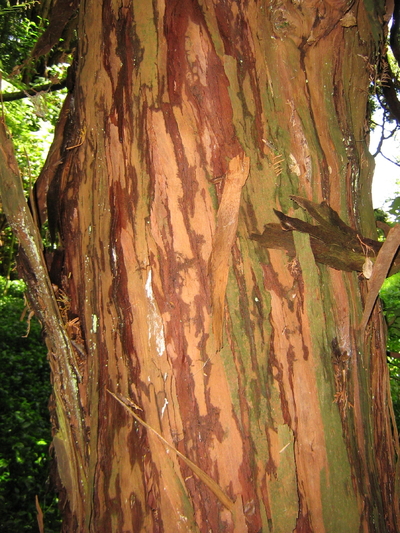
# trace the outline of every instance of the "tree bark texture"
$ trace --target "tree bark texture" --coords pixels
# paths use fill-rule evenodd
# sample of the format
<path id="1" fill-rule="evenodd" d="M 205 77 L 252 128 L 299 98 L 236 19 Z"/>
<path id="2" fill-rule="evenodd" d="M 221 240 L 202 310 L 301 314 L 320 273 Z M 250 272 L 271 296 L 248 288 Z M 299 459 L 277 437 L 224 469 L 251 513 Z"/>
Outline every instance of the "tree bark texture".
<path id="1" fill-rule="evenodd" d="M 75 85 L 65 107 L 56 142 L 57 169 L 45 183 L 50 224 L 57 224 L 64 253 L 59 303 L 79 361 L 80 379 L 77 391 L 82 418 L 78 425 L 66 408 L 62 417 L 74 427 L 84 426 L 83 439 L 77 439 L 76 457 L 83 457 L 83 468 L 70 467 L 60 428 L 55 430 L 55 448 L 64 496 L 64 530 L 70 532 L 310 532 L 396 532 L 399 526 L 398 492 L 395 477 L 399 449 L 393 421 L 386 365 L 384 325 L 378 308 L 364 332 L 358 329 L 368 286 L 353 272 L 343 272 L 315 262 L 308 235 L 293 231 L 296 256 L 289 259 L 284 251 L 264 248 L 249 236 L 262 233 L 265 224 L 278 223 L 274 210 L 311 221 L 289 197 L 293 194 L 330 205 L 350 227 L 374 239 L 371 197 L 371 158 L 368 151 L 367 103 L 371 72 L 380 53 L 387 14 L 384 1 L 298 1 L 152 0 L 90 0 L 80 3 Z M 175 448 L 217 483 L 227 500 L 214 491 L 174 452 Z M 141 408 L 134 411 L 153 431 L 139 422 L 117 397 Z M 61 376 L 53 371 L 57 402 L 63 393 Z M 157 432 L 174 448 L 166 447 Z"/>

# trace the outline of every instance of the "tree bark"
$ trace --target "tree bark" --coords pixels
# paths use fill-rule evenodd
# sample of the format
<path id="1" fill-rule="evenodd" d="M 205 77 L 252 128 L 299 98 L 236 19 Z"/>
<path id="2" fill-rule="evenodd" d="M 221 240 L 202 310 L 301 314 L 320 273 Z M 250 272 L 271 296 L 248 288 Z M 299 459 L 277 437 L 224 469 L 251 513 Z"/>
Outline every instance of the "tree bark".
<path id="1" fill-rule="evenodd" d="M 305 220 L 305 215 L 289 198 L 293 194 L 317 203 L 325 201 L 352 229 L 374 239 L 367 106 L 370 68 L 379 56 L 387 14 L 384 1 L 230 2 L 215 0 L 113 0 L 80 2 L 76 80 L 70 99 L 68 117 L 55 142 L 63 160 L 50 179 L 47 209 L 57 223 L 65 259 L 62 271 L 63 308 L 67 330 L 75 346 L 81 377 L 76 393 L 83 417 L 84 469 L 67 469 L 61 446 L 55 447 L 63 491 L 64 531 L 212 532 L 394 532 L 399 530 L 398 486 L 395 482 L 399 450 L 389 394 L 384 325 L 378 306 L 364 333 L 358 329 L 368 285 L 355 274 L 316 263 L 308 235 L 293 231 L 295 257 L 289 259 L 285 251 L 266 249 L 249 237 L 276 220 L 274 209 Z M 161 440 L 160 436 L 201 470 L 196 472 Z M 72 492 L 77 482 L 81 488 L 79 506 Z M 205 483 L 204 471 L 220 490 Z M 61 387 L 56 394 L 57 403 L 65 392 Z"/>

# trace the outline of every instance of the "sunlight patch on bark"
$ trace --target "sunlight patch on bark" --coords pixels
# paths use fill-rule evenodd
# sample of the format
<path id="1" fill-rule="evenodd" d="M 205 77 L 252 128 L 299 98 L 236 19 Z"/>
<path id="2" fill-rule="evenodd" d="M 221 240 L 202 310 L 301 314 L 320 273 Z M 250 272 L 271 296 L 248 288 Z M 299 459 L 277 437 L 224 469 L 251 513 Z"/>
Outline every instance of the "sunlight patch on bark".
<path id="1" fill-rule="evenodd" d="M 153 338 L 155 338 L 156 349 L 159 357 L 163 355 L 165 351 L 165 340 L 164 335 L 163 324 L 157 309 L 152 287 L 152 272 L 153 271 L 149 270 L 147 278 L 145 287 L 146 293 L 148 300 L 148 321 L 149 341 Z"/>

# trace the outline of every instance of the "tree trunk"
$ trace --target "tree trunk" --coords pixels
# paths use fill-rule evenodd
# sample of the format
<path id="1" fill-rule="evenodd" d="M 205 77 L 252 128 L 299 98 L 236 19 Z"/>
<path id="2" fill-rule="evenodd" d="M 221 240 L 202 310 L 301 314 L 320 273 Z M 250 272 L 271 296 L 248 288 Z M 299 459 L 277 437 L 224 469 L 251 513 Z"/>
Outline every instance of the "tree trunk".
<path id="1" fill-rule="evenodd" d="M 58 300 L 78 361 L 77 399 L 82 414 L 79 424 L 60 398 L 65 392 L 53 360 L 58 426 L 54 438 L 59 475 L 63 489 L 64 531 L 95 532 L 315 532 L 399 532 L 398 488 L 395 482 L 399 447 L 390 406 L 384 327 L 381 312 L 376 308 L 365 331 L 358 329 L 369 284 L 355 273 L 341 271 L 316 263 L 307 233 L 292 232 L 296 255 L 290 259 L 283 250 L 267 249 L 249 236 L 262 233 L 265 224 L 279 222 L 273 210 L 310 221 L 289 196 L 295 194 L 317 203 L 326 201 L 358 234 L 374 238 L 371 186 L 372 161 L 368 149 L 368 89 L 384 37 L 385 3 L 366 0 L 314 1 L 131 0 L 105 0 L 80 2 L 75 86 L 66 105 L 56 141 L 62 163 L 46 187 L 50 227 L 57 225 L 64 253 Z M 83 429 L 72 456 L 64 436 L 66 426 Z"/>

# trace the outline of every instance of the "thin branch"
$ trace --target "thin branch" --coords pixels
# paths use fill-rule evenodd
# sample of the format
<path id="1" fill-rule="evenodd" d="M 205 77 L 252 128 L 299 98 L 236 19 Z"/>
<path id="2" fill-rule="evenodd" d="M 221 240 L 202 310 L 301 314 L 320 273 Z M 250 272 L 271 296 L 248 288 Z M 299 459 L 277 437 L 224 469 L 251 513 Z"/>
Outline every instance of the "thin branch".
<path id="1" fill-rule="evenodd" d="M 398 130 L 399 132 L 399 125 L 396 123 L 395 127 L 385 136 L 386 129 L 385 131 L 385 125 L 388 121 L 387 116 L 387 112 L 384 111 L 382 119 L 382 123 L 380 124 L 374 122 L 374 126 L 381 128 L 381 132 L 380 139 L 378 143 L 374 154 L 372 154 L 374 158 L 379 154 L 388 161 L 395 165 L 400 167 L 400 163 L 391 159 L 385 155 L 382 151 L 382 147 L 385 141 L 393 137 Z M 383 110 L 384 108 L 383 104 L 378 97 L 378 100 Z"/>
<path id="2" fill-rule="evenodd" d="M 392 159 L 384 155 L 382 151 L 379 152 L 382 157 L 391 163 L 399 167 L 400 167 L 400 162 L 392 160 Z M 374 154 L 374 158 L 375 156 L 376 155 L 378 154 Z"/>
<path id="3" fill-rule="evenodd" d="M 231 500 L 214 480 L 205 472 L 188 458 L 184 455 L 171 444 L 158 432 L 135 413 L 133 409 L 143 410 L 135 404 L 128 398 L 126 398 L 118 393 L 116 394 L 107 389 L 107 392 L 119 402 L 129 413 L 138 422 L 148 430 L 154 434 L 171 450 L 180 458 L 181 458 L 185 463 L 214 494 L 225 507 L 235 515 L 235 503 Z"/>
<path id="4" fill-rule="evenodd" d="M 25 90 L 12 93 L 2 93 L 2 101 L 7 102 L 14 101 L 33 96 L 35 96 L 39 93 L 44 92 L 48 93 L 49 92 L 57 91 L 63 89 L 67 86 L 67 80 L 62 80 L 64 81 L 58 83 L 52 84 L 46 84 L 34 87 L 30 89 Z"/>
<path id="5" fill-rule="evenodd" d="M 54 378 L 53 389 L 57 404 L 58 431 L 53 440 L 55 446 L 57 459 L 65 461 L 66 473 L 62 479 L 64 486 L 69 485 L 68 489 L 73 495 L 75 506 L 81 505 L 86 496 L 87 471 L 85 465 L 84 417 L 79 400 L 79 391 L 78 386 L 80 375 L 73 346 L 64 325 L 48 273 L 42 250 L 42 244 L 39 231 L 34 222 L 25 198 L 18 166 L 11 141 L 7 134 L 4 122 L 0 119 L 0 192 L 3 209 L 8 221 L 20 244 L 20 267 L 24 270 L 26 282 L 29 288 L 30 301 L 47 334 L 46 339 L 50 355 L 49 359 Z"/>
<path id="6" fill-rule="evenodd" d="M 400 63 L 400 44 L 399 40 L 400 34 L 400 0 L 395 0 L 392 21 L 392 25 L 390 33 L 390 46 L 397 63 Z"/>

